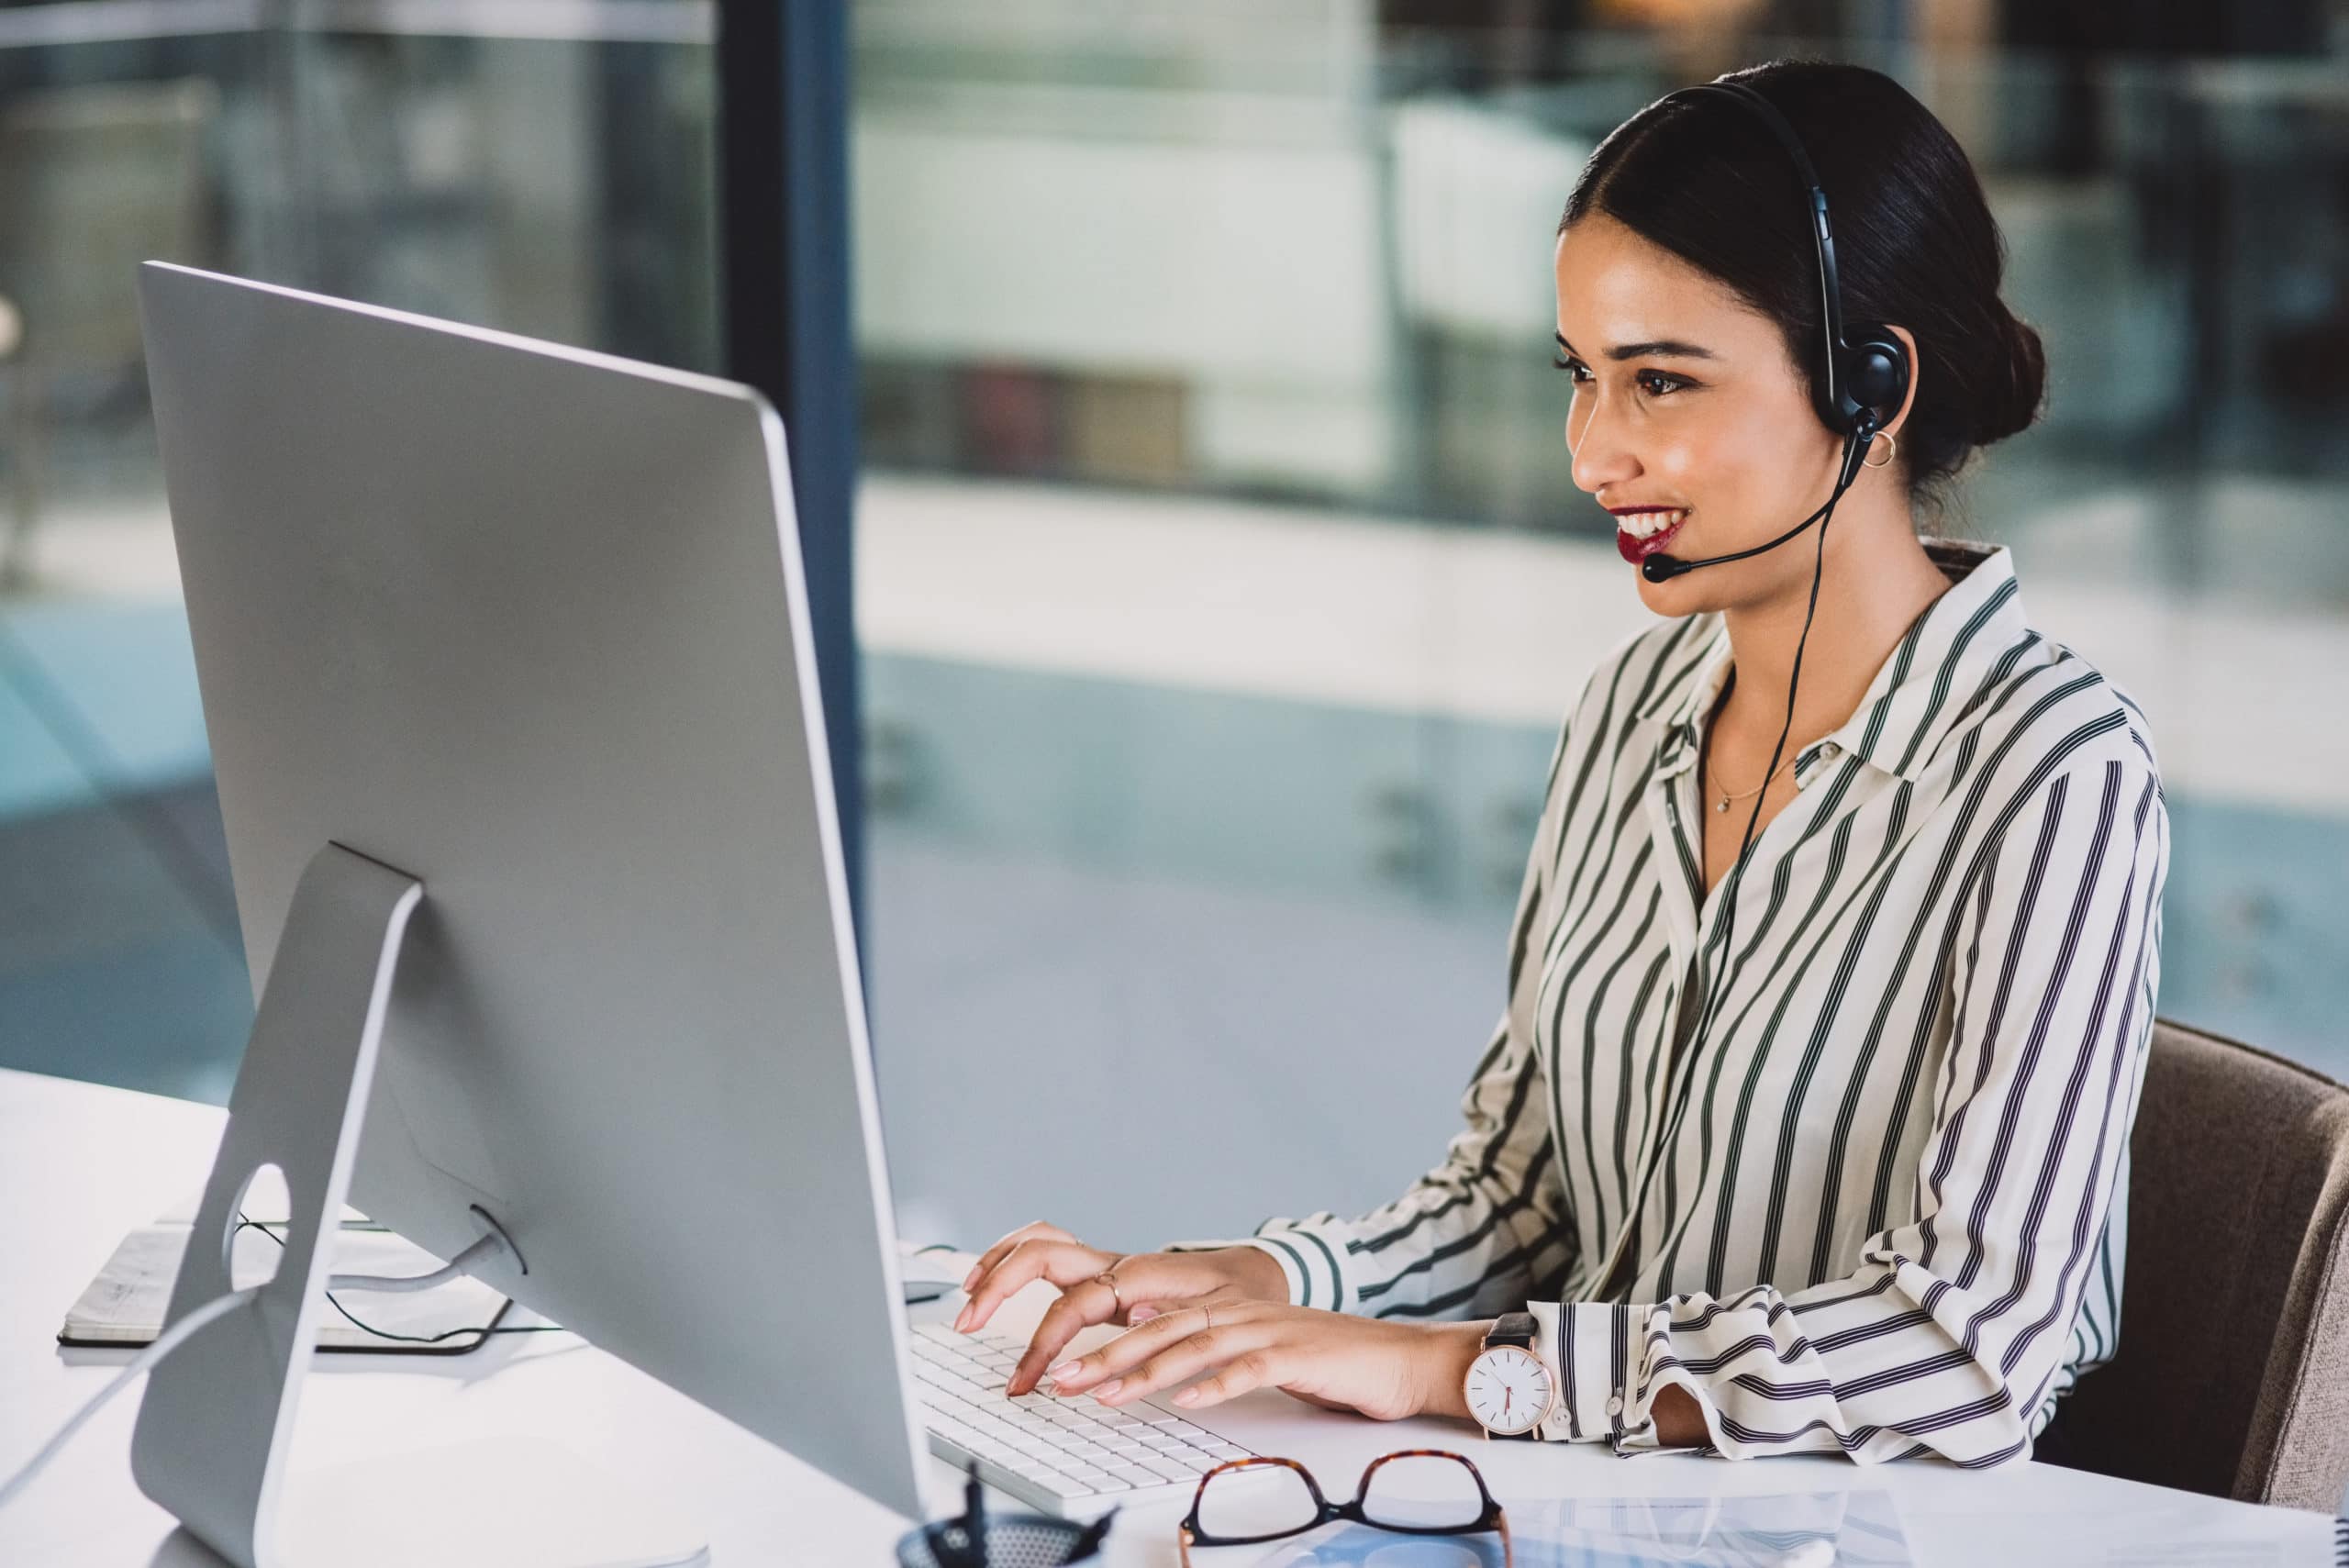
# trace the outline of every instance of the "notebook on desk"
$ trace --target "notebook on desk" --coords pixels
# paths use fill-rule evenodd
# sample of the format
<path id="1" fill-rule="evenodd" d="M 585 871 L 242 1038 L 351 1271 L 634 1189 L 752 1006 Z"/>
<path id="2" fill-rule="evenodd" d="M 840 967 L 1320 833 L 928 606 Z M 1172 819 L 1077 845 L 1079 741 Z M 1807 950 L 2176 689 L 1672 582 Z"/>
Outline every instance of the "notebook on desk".
<path id="1" fill-rule="evenodd" d="M 325 1351 L 391 1354 L 461 1354 L 484 1345 L 494 1333 L 550 1325 L 477 1280 L 461 1277 L 428 1291 L 406 1294 L 340 1289 L 328 1298 L 337 1309 L 320 1315 L 317 1348 Z M 57 1341 L 72 1348 L 120 1348 L 148 1345 L 159 1335 L 201 1197 L 192 1194 L 176 1207 L 127 1235 L 67 1313 Z M 396 1277 L 431 1273 L 442 1262 L 346 1206 L 331 1266 L 334 1273 Z M 232 1280 L 240 1288 L 268 1277 L 289 1210 L 281 1176 L 272 1169 L 257 1176 L 241 1209 L 247 1222 L 232 1241 Z M 977 1259 L 941 1245 L 921 1246 L 901 1240 L 899 1250 L 907 1306 L 947 1295 Z"/>
<path id="2" fill-rule="evenodd" d="M 323 1351 L 395 1354 L 462 1354 L 486 1342 L 492 1331 L 513 1328 L 518 1314 L 505 1296 L 475 1280 L 462 1277 L 417 1294 L 340 1289 L 329 1296 L 338 1308 L 320 1313 L 317 1347 Z M 149 1344 L 160 1334 L 183 1254 L 189 1242 L 198 1200 L 193 1195 L 180 1206 L 127 1235 L 66 1315 L 57 1340 L 69 1348 L 120 1348 Z M 335 1273 L 395 1277 L 430 1273 L 441 1263 L 422 1249 L 346 1207 L 331 1265 Z M 261 1282 L 273 1272 L 288 1207 L 283 1185 L 273 1170 L 257 1177 L 243 1207 L 246 1221 L 231 1242 L 231 1277 L 238 1288 Z"/>

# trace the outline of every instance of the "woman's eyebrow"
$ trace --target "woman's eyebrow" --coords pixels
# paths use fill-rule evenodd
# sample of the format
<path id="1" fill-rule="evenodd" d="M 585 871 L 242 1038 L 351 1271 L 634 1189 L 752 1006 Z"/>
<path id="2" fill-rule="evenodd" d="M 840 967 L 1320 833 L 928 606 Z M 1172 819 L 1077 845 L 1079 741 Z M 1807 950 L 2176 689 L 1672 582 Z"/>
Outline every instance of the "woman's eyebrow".
<path id="1" fill-rule="evenodd" d="M 1709 350 L 1700 346 L 1675 339 L 1660 339 L 1611 346 L 1606 351 L 1606 358 L 1618 361 L 1646 357 L 1681 357 L 1709 360 L 1717 357 Z M 1570 354 L 1576 352 L 1562 333 L 1555 333 L 1559 345 Z"/>

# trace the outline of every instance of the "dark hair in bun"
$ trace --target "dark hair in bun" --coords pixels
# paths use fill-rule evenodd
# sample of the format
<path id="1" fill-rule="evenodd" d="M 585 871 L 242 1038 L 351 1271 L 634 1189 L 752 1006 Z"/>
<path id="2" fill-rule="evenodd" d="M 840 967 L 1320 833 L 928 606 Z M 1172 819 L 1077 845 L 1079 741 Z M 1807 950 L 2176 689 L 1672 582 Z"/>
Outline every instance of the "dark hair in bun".
<path id="1" fill-rule="evenodd" d="M 1827 61 L 1776 61 L 1723 76 L 1761 93 L 1790 122 L 1809 152 L 1831 205 L 1844 320 L 1889 322 L 1915 334 L 1919 361 L 1917 397 L 1898 439 L 1911 496 L 1936 489 L 1977 449 L 2028 428 L 2044 403 L 2045 362 L 2040 338 L 1998 296 L 2006 249 L 1970 161 L 1944 127 L 1897 81 L 1865 67 Z M 1569 198 L 1559 231 L 1597 210 L 1717 278 L 1778 325 L 1807 381 L 1820 374 L 1822 328 L 1816 259 L 1799 177 L 1785 151 L 1753 114 L 1713 94 L 1650 106 L 1615 129 L 1592 154 Z"/>

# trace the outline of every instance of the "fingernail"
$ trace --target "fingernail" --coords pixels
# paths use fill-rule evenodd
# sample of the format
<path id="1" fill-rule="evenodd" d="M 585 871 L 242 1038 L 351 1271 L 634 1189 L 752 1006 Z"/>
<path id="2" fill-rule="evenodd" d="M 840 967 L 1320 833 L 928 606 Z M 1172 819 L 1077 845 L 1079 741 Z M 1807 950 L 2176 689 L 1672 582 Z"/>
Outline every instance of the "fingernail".
<path id="1" fill-rule="evenodd" d="M 958 1332 L 964 1331 L 973 1309 L 972 1304 L 967 1304 L 959 1313 L 953 1324 L 954 1329 Z"/>
<path id="2" fill-rule="evenodd" d="M 1080 1370 L 1080 1363 L 1075 1360 L 1069 1360 L 1052 1369 L 1049 1374 L 1055 1382 L 1072 1380 Z"/>
<path id="3" fill-rule="evenodd" d="M 1128 1313 L 1129 1325 L 1138 1325 L 1158 1315 L 1157 1308 L 1146 1306 L 1138 1306 Z"/>
<path id="4" fill-rule="evenodd" d="M 967 1292 L 974 1286 L 978 1280 L 982 1272 L 980 1266 L 974 1265 L 971 1271 L 967 1273 L 961 1288 Z"/>
<path id="5" fill-rule="evenodd" d="M 1093 1392 L 1097 1400 L 1104 1400 L 1114 1395 L 1122 1385 L 1122 1379 L 1111 1379 L 1097 1387 Z"/>
<path id="6" fill-rule="evenodd" d="M 1174 1396 L 1174 1403 L 1186 1407 L 1196 1404 L 1199 1396 L 1197 1389 L 1184 1389 Z"/>

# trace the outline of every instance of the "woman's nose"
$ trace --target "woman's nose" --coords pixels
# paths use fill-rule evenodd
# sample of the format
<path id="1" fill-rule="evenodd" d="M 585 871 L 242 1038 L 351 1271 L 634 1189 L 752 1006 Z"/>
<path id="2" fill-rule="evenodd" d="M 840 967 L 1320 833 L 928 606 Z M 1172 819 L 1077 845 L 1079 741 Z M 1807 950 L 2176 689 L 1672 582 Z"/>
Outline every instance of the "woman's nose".
<path id="1" fill-rule="evenodd" d="M 1639 463 L 1597 397 L 1591 396 L 1586 408 L 1576 408 L 1570 414 L 1566 428 L 1573 479 L 1577 487 L 1595 495 L 1604 485 L 1623 483 L 1639 473 Z"/>

